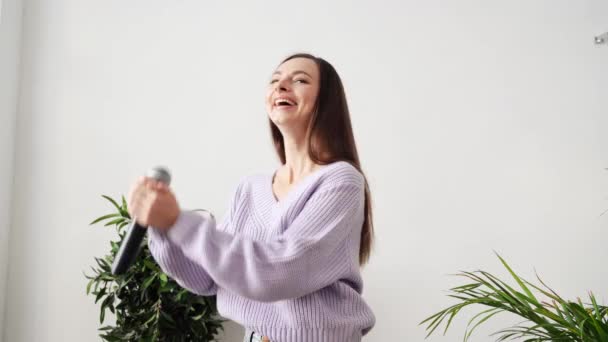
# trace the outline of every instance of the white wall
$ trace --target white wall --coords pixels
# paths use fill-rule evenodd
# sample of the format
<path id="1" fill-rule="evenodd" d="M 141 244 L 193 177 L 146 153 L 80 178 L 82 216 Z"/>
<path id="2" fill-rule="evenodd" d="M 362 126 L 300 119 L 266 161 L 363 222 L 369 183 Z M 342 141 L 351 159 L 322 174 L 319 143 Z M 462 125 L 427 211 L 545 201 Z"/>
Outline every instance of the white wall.
<path id="1" fill-rule="evenodd" d="M 25 3 L 23 65 L 15 174 L 14 223 L 11 235 L 6 341 L 96 341 L 99 310 L 85 294 L 85 272 L 95 256 L 106 254 L 112 231 L 86 226 L 92 219 L 112 209 L 99 196 L 125 194 L 131 182 L 153 164 L 168 164 L 174 173 L 174 188 L 183 207 L 205 207 L 223 215 L 231 189 L 242 174 L 273 169 L 277 164 L 271 148 L 263 102 L 266 83 L 275 65 L 289 53 L 303 50 L 322 55 L 335 65 L 345 83 L 364 170 L 368 175 L 375 202 L 377 245 L 371 264 L 364 269 L 364 294 L 379 319 L 366 341 L 422 341 L 425 332 L 419 321 L 451 303 L 444 290 L 463 282 L 446 274 L 482 268 L 506 277 L 492 250 L 500 251 L 518 272 L 533 280 L 533 267 L 565 297 L 585 296 L 592 289 L 606 305 L 608 273 L 602 271 L 607 260 L 608 216 L 598 217 L 608 206 L 608 102 L 608 47 L 593 45 L 593 36 L 608 29 L 608 3 L 604 1 L 455 1 L 297 2 L 271 1 L 261 2 L 32 0 Z M 456 321 L 446 337 L 429 338 L 433 341 L 460 341 L 467 320 L 463 317 Z M 487 334 L 513 320 L 504 314 L 479 331 L 475 340 L 489 340 Z M 238 341 L 241 331 L 232 324 L 226 341 Z"/>
<path id="2" fill-rule="evenodd" d="M 18 96 L 19 61 L 22 9 L 21 0 L 0 0 L 0 342 L 3 335 L 4 311 L 6 300 L 6 279 L 9 254 L 8 250 L 9 246 L 8 242 L 11 218 L 11 196 L 13 188 L 14 150 L 15 130 Z"/>

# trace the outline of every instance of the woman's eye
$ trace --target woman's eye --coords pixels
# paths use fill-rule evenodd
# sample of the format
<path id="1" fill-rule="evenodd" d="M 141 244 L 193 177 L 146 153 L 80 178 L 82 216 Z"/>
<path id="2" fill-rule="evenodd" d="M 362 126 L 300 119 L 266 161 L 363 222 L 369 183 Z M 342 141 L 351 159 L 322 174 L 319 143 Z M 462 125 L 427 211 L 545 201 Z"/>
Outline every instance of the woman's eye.
<path id="1" fill-rule="evenodd" d="M 297 83 L 299 82 L 302 83 L 306 83 L 304 84 L 309 83 L 305 80 L 301 79 L 293 81 Z"/>
<path id="2" fill-rule="evenodd" d="M 274 79 L 270 81 L 270 84 L 273 84 L 279 81 L 276 79 Z"/>

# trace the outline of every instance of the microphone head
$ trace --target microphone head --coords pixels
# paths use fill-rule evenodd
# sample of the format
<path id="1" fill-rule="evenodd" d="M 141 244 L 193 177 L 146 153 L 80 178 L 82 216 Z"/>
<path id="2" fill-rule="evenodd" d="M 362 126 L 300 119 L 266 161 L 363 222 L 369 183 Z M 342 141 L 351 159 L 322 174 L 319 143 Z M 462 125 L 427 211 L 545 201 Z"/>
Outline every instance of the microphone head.
<path id="1" fill-rule="evenodd" d="M 147 177 L 152 178 L 156 180 L 166 184 L 166 185 L 170 185 L 171 180 L 171 176 L 169 170 L 166 168 L 161 166 L 157 166 L 149 170 L 148 171 L 146 175 Z"/>

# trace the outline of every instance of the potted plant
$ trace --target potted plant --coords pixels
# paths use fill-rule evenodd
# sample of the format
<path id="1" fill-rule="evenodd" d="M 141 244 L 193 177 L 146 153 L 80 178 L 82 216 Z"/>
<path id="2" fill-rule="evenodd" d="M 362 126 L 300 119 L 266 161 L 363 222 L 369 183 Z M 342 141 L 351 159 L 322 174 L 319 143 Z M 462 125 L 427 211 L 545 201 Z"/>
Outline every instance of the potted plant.
<path id="1" fill-rule="evenodd" d="M 162 271 L 154 260 L 144 239 L 140 253 L 134 263 L 124 274 L 118 275 L 111 274 L 111 265 L 126 234 L 125 228 L 131 221 L 124 195 L 120 205 L 111 197 L 103 195 L 113 206 L 116 211 L 95 219 L 91 224 L 103 223 L 105 227 L 114 226 L 118 234 L 118 241 L 110 241 L 110 253 L 101 258 L 95 258 L 96 266 L 92 267 L 93 275 L 84 274 L 89 281 L 86 287 L 86 293 L 95 297 L 95 303 L 100 303 L 100 325 L 103 324 L 107 310 L 113 313 L 116 319 L 115 325 L 106 325 L 99 328 L 101 338 L 106 341 L 215 341 L 215 336 L 222 328 L 222 320 L 217 313 L 215 296 L 204 297 L 192 293 L 182 288 Z"/>
<path id="2" fill-rule="evenodd" d="M 469 322 L 465 330 L 464 341 L 468 340 L 475 328 L 496 314 L 503 312 L 510 312 L 524 318 L 524 323 L 499 331 L 491 335 L 500 335 L 496 341 L 503 341 L 522 337 L 526 341 L 568 341 L 601 342 L 608 341 L 608 306 L 599 306 L 593 293 L 589 292 L 590 303 L 584 304 L 579 297 L 576 301 L 566 300 L 546 285 L 536 273 L 536 277 L 542 286 L 535 285 L 517 275 L 502 257 L 496 253 L 501 262 L 516 282 L 521 290 L 517 290 L 490 273 L 481 270 L 473 272 L 461 272 L 456 275 L 465 277 L 472 282 L 451 289 L 449 296 L 457 299 L 459 303 L 442 310 L 426 319 L 419 324 L 427 324 L 426 330 L 429 331 L 426 337 L 430 336 L 441 323 L 447 318 L 444 335 L 455 315 L 463 308 L 472 305 L 480 305 L 488 308 L 476 314 Z M 533 294 L 533 290 L 545 296 L 546 300 L 541 301 Z"/>

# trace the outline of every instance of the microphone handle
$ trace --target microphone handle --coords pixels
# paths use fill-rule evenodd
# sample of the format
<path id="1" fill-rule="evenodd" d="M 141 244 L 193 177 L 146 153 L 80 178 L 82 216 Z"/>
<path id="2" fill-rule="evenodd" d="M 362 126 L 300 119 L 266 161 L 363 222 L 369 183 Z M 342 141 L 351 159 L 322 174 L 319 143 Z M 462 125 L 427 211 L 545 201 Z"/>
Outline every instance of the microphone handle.
<path id="1" fill-rule="evenodd" d="M 115 275 L 119 275 L 125 273 L 128 268 L 132 265 L 140 251 L 142 242 L 147 232 L 147 228 L 138 224 L 134 218 L 123 240 L 112 265 L 112 273 Z"/>
<path id="2" fill-rule="evenodd" d="M 133 217 L 132 222 L 123 240 L 112 265 L 112 274 L 117 275 L 123 274 L 131 265 L 135 260 L 141 248 L 142 242 L 147 232 L 147 228 L 138 224 L 136 218 Z M 151 169 L 147 172 L 147 176 L 165 184 L 169 185 L 171 181 L 171 175 L 167 169 L 159 166 Z"/>

